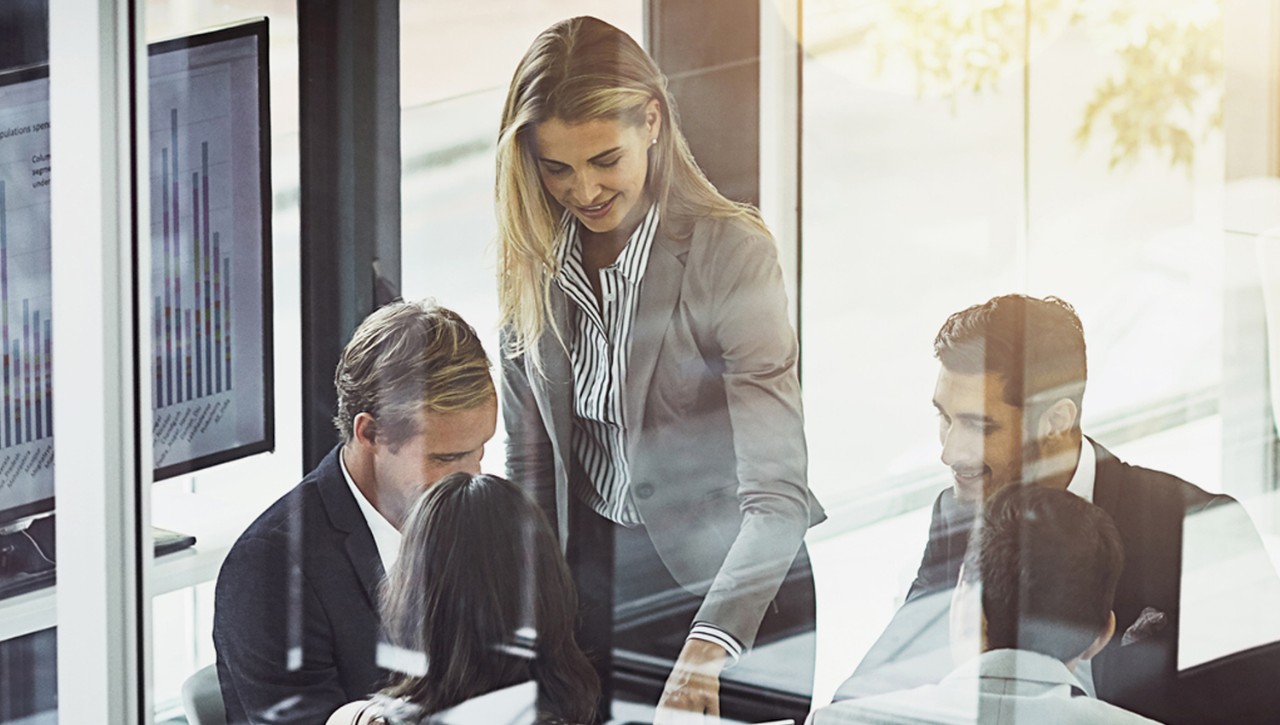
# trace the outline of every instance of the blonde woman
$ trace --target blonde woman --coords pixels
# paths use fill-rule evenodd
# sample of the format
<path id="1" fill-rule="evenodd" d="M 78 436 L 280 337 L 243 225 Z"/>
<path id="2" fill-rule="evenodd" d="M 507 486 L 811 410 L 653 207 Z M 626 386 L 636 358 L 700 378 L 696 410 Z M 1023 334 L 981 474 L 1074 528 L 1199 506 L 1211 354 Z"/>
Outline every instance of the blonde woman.
<path id="1" fill-rule="evenodd" d="M 509 477 L 532 493 L 558 527 L 581 598 L 579 640 L 606 682 L 602 713 L 607 714 L 612 646 L 672 662 L 658 705 L 659 724 L 684 712 L 733 714 L 726 670 L 760 641 L 798 633 L 810 643 L 796 659 L 755 662 L 753 670 L 772 668 L 770 686 L 791 691 L 790 704 L 775 707 L 782 716 L 804 715 L 812 681 L 813 583 L 801 541 L 807 528 L 826 517 L 808 489 L 796 336 L 790 326 L 774 241 L 754 208 L 729 201 L 705 179 L 681 134 L 666 80 L 651 58 L 628 35 L 596 18 L 582 17 L 559 22 L 538 36 L 515 71 L 504 108 L 498 145 L 496 185 L 501 309 L 504 329 L 503 395 Z M 634 611 L 638 600 L 661 603 L 663 625 L 614 629 L 614 592 L 619 613 Z M 760 720 L 770 709 L 757 699 L 738 715 Z"/>

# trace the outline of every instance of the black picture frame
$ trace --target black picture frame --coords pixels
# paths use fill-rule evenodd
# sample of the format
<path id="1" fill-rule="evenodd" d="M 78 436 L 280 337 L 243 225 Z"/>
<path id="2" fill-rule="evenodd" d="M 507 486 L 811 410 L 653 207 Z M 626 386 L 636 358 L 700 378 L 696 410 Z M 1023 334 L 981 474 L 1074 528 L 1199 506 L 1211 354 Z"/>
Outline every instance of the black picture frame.
<path id="1" fill-rule="evenodd" d="M 257 50 L 257 92 L 259 135 L 258 176 L 260 196 L 262 253 L 261 258 L 261 320 L 257 331 L 261 336 L 262 362 L 261 369 L 263 398 L 262 403 L 263 435 L 261 439 L 210 453 L 154 467 L 153 480 L 159 481 L 187 474 L 260 453 L 273 451 L 275 447 L 273 318 L 271 146 L 268 19 L 263 17 L 199 33 L 154 43 L 148 46 L 148 58 L 172 53 L 186 51 L 232 40 L 255 38 Z M 150 380 L 150 375 L 139 375 L 139 380 Z M 147 238 L 154 246 L 155 241 L 150 234 Z M 147 324 L 140 317 L 139 324 Z"/>

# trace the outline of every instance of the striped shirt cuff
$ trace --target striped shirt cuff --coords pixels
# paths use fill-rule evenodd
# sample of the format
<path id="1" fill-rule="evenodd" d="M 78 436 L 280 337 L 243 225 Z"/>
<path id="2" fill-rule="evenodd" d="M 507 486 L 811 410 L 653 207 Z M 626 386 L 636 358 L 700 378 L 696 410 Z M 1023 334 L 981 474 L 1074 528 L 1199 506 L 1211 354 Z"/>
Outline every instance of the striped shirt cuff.
<path id="1" fill-rule="evenodd" d="M 687 639 L 694 639 L 714 643 L 725 649 L 729 656 L 729 660 L 726 665 L 726 669 L 737 664 L 742 654 L 742 645 L 731 635 L 714 625 L 698 622 L 693 625 Z"/>

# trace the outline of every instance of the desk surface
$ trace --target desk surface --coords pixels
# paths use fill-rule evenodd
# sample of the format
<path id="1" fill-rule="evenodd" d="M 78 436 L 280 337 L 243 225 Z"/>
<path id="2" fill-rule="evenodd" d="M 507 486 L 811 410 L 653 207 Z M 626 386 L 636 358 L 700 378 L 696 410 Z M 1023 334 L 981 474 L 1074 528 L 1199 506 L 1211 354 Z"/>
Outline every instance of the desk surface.
<path id="1" fill-rule="evenodd" d="M 179 590 L 215 579 L 227 552 L 238 536 L 261 510 L 256 504 L 250 509 L 204 494 L 153 490 L 152 502 L 153 523 L 160 527 L 194 535 L 197 539 L 195 546 L 154 560 L 149 585 L 153 596 Z M 48 587 L 0 601 L 0 642 L 57 625 L 56 587 Z"/>

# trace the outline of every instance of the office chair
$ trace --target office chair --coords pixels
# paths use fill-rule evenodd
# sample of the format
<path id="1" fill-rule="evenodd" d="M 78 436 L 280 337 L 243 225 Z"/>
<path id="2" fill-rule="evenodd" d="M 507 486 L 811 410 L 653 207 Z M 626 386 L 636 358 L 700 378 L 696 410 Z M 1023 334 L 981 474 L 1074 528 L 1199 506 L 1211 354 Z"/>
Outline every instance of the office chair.
<path id="1" fill-rule="evenodd" d="M 186 679 L 182 686 L 181 693 L 185 714 L 190 725 L 226 725 L 227 721 L 224 706 L 222 701 L 216 665 L 210 665 L 201 669 Z"/>

